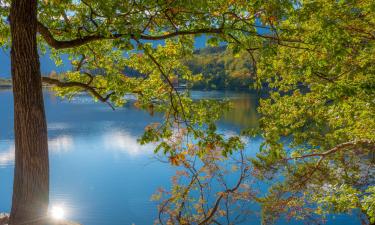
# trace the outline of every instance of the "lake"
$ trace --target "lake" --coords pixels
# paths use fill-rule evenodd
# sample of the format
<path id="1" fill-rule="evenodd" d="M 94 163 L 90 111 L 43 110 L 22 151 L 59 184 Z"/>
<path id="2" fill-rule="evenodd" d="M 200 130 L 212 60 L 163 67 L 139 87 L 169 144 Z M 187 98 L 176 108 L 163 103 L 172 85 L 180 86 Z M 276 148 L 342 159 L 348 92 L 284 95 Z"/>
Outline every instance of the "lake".
<path id="1" fill-rule="evenodd" d="M 157 216 L 157 203 L 150 200 L 152 194 L 160 187 L 168 187 L 175 169 L 168 164 L 163 163 L 153 157 L 153 145 L 139 145 L 137 139 L 142 133 L 146 125 L 150 123 L 160 121 L 160 117 L 150 115 L 146 112 L 138 109 L 129 104 L 114 111 L 107 105 L 93 102 L 90 97 L 83 95 L 77 97 L 69 101 L 56 98 L 51 92 L 45 91 L 45 104 L 48 123 L 51 173 L 51 199 L 50 204 L 64 207 L 68 220 L 75 220 L 85 225 L 100 225 L 104 224 L 117 225 L 135 224 L 140 225 L 153 223 Z M 0 212 L 10 212 L 14 163 L 13 103 L 11 90 L 0 90 Z M 218 99 L 229 98 L 235 108 L 224 115 L 218 126 L 222 132 L 235 133 L 246 127 L 257 126 L 257 115 L 256 111 L 257 95 L 248 93 L 223 92 L 215 91 L 210 92 L 192 91 L 192 98 L 213 98 Z M 332 216 L 326 224 L 339 224 L 344 225 L 359 224 L 358 220 L 353 216 Z M 258 150 L 261 140 L 256 138 L 247 140 L 247 151 L 253 154 Z M 243 224 L 260 224 L 259 218 L 255 217 Z M 279 224 L 291 224 L 281 220 Z"/>

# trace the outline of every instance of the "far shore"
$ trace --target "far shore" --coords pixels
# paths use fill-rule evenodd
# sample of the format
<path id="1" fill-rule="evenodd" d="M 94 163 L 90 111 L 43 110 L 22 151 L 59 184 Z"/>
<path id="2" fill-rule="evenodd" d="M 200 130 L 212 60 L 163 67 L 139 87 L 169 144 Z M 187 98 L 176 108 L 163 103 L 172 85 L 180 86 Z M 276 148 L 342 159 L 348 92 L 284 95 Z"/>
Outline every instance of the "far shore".
<path id="1" fill-rule="evenodd" d="M 10 78 L 6 78 L 0 77 L 0 88 L 11 88 L 12 86 L 12 82 Z"/>

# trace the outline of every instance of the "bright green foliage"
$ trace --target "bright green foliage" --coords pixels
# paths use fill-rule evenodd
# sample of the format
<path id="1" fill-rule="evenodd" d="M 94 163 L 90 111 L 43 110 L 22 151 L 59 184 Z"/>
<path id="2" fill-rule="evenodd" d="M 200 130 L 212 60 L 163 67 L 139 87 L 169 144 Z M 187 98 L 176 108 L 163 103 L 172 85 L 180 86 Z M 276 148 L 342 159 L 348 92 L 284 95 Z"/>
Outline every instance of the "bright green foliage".
<path id="1" fill-rule="evenodd" d="M 375 203 L 374 198 L 374 186 L 370 187 L 365 190 L 366 194 L 364 197 L 361 197 L 361 192 L 353 187 L 352 187 L 347 184 L 343 184 L 340 186 L 325 186 L 321 191 L 321 193 L 316 194 L 311 200 L 317 203 L 319 205 L 314 213 L 321 214 L 325 214 L 329 212 L 341 213 L 349 210 L 360 209 L 366 214 L 372 223 L 375 221 L 374 212 Z"/>
<path id="2" fill-rule="evenodd" d="M 261 101 L 260 112 L 262 116 L 260 128 L 265 141 L 257 158 L 254 162 L 264 178 L 283 176 L 284 180 L 273 186 L 268 196 L 263 199 L 265 220 L 271 221 L 284 212 L 289 216 L 306 219 L 310 215 L 315 213 L 322 214 L 348 212 L 359 208 L 372 222 L 375 218 L 373 212 L 373 189 L 375 182 L 374 166 L 375 130 L 375 2 L 370 0 L 366 1 L 330 1 L 318 0 L 316 1 L 300 1 L 286 17 L 274 24 L 274 32 L 278 39 L 262 49 L 261 57 L 257 64 L 259 81 L 266 82 L 271 90 L 270 97 Z M 277 207 L 283 205 L 289 207 Z"/>

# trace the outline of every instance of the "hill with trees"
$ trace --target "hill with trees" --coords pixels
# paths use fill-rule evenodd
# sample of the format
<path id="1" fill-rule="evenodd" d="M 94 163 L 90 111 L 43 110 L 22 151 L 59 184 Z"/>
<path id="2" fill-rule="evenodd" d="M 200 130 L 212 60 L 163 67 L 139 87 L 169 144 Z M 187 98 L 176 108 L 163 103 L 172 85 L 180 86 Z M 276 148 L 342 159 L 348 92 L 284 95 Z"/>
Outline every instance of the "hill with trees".
<path id="1" fill-rule="evenodd" d="M 193 56 L 186 60 L 185 64 L 187 65 L 192 72 L 194 76 L 201 76 L 200 79 L 189 84 L 192 89 L 220 90 L 227 89 L 231 90 L 248 89 L 253 82 L 252 65 L 250 58 L 245 54 L 235 54 L 225 46 L 221 46 L 217 47 L 209 47 L 197 50 L 194 52 Z"/>

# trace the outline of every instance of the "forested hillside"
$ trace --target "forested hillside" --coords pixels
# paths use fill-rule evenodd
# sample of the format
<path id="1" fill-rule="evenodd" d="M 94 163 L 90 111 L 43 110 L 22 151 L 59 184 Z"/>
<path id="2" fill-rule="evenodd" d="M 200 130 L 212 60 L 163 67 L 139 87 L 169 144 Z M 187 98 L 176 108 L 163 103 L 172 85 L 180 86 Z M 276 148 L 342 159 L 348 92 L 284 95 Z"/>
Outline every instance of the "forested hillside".
<path id="1" fill-rule="evenodd" d="M 187 60 L 186 63 L 194 75 L 201 75 L 201 79 L 188 86 L 194 89 L 231 89 L 229 90 L 247 89 L 252 83 L 252 65 L 249 56 L 245 54 L 233 54 L 232 50 L 226 49 L 226 46 L 222 46 L 218 47 L 210 47 L 197 50 L 192 58 Z"/>

